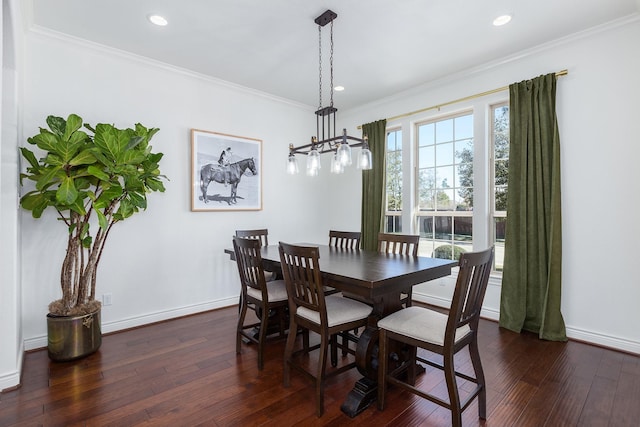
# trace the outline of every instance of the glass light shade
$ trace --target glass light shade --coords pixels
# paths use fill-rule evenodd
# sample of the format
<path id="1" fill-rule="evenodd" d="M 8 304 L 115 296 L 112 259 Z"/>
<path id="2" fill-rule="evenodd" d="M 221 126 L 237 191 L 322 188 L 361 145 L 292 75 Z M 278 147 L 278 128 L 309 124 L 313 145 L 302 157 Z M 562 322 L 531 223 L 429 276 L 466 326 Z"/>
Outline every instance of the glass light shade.
<path id="1" fill-rule="evenodd" d="M 368 147 L 364 146 L 359 154 L 358 163 L 357 165 L 359 169 L 365 170 L 369 170 L 372 169 L 372 154 Z"/>
<path id="2" fill-rule="evenodd" d="M 292 154 L 288 156 L 287 163 L 287 174 L 293 175 L 298 173 L 299 171 L 298 162 L 296 157 Z"/>
<path id="3" fill-rule="evenodd" d="M 320 155 L 316 149 L 312 149 L 307 156 L 307 175 L 312 176 L 317 176 L 320 168 L 321 168 Z"/>
<path id="4" fill-rule="evenodd" d="M 340 174 L 344 172 L 344 168 L 343 166 L 338 159 L 337 154 L 338 153 L 334 153 L 331 160 L 331 173 L 338 174 Z"/>
<path id="5" fill-rule="evenodd" d="M 348 143 L 341 143 L 338 148 L 337 151 L 337 155 L 338 159 L 343 166 L 347 166 L 352 164 L 351 149 L 351 148 Z"/>

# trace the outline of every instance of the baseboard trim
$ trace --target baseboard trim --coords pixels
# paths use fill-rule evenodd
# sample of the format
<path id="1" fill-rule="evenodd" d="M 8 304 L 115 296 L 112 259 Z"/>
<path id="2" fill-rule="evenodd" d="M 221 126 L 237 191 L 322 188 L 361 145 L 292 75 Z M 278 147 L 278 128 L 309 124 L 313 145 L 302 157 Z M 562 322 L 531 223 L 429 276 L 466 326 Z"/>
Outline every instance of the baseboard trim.
<path id="1" fill-rule="evenodd" d="M 569 339 L 628 353 L 640 355 L 640 342 L 625 339 L 569 326 L 566 326 L 566 334 Z M 417 293 L 413 292 L 413 299 L 420 302 L 444 308 L 450 307 L 451 303 L 450 299 L 435 297 L 422 293 Z M 498 322 L 499 320 L 499 311 L 494 309 L 483 308 L 481 312 L 481 317 Z"/>
<path id="2" fill-rule="evenodd" d="M 20 387 L 21 383 L 21 377 L 22 369 L 24 358 L 24 342 L 19 349 L 17 353 L 17 366 L 15 371 L 12 371 L 2 375 L 0 375 L 0 392 L 4 392 Z"/>
<path id="3" fill-rule="evenodd" d="M 103 334 L 111 333 L 142 326 L 149 324 L 212 310 L 238 304 L 238 296 L 204 303 L 181 307 L 132 317 L 108 322 L 103 322 L 102 327 Z M 47 336 L 45 335 L 28 339 L 24 341 L 24 347 L 27 351 L 41 349 L 47 347 Z"/>

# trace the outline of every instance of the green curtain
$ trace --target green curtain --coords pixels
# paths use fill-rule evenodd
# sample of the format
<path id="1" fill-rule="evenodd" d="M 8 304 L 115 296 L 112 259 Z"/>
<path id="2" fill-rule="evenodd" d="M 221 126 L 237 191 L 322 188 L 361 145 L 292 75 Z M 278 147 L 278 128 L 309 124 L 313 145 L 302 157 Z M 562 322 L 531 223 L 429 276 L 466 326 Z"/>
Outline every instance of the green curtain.
<path id="1" fill-rule="evenodd" d="M 373 163 L 373 168 L 370 170 L 362 170 L 362 196 L 361 219 L 361 233 L 362 231 L 361 245 L 362 249 L 366 250 L 377 251 L 377 244 L 378 234 L 382 229 L 384 217 L 385 184 L 386 130 L 386 119 L 362 125 L 362 134 L 368 136 L 369 146 L 372 153 Z"/>
<path id="2" fill-rule="evenodd" d="M 537 333 L 544 340 L 566 341 L 566 332 L 561 310 L 561 268 L 562 246 L 561 217 L 560 145 L 555 106 L 556 88 L 556 74 L 550 74 L 510 85 L 510 138 L 508 179 L 507 222 L 504 264 L 500 308 L 500 326 L 518 332 L 525 330 Z"/>

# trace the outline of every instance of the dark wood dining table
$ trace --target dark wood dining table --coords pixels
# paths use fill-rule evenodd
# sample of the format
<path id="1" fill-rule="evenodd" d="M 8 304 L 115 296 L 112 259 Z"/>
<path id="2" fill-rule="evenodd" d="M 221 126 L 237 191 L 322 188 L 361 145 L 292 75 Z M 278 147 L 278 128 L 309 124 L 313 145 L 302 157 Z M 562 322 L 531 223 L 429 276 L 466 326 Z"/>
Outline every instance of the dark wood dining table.
<path id="1" fill-rule="evenodd" d="M 450 275 L 452 267 L 457 266 L 457 261 L 434 258 L 380 253 L 372 251 L 343 249 L 322 245 L 303 243 L 295 244 L 319 247 L 320 253 L 319 263 L 325 285 L 333 287 L 341 291 L 361 297 L 373 305 L 373 310 L 366 329 L 359 337 L 356 350 L 356 361 L 357 367 L 363 378 L 357 381 L 341 408 L 348 416 L 353 417 L 368 407 L 376 399 L 377 381 L 377 348 L 378 336 L 377 321 L 387 315 L 401 308 L 401 294 L 410 290 L 414 285 Z M 280 270 L 280 259 L 278 245 L 270 245 L 262 248 L 261 253 L 265 267 L 273 271 Z"/>

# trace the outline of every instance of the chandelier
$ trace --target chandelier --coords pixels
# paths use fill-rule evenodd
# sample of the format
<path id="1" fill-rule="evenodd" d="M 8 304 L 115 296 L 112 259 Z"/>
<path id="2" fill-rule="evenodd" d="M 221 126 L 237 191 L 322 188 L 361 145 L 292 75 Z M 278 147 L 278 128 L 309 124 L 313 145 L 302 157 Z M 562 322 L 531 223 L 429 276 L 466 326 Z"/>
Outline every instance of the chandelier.
<path id="1" fill-rule="evenodd" d="M 316 114 L 316 135 L 312 136 L 309 144 L 297 146 L 290 144 L 287 162 L 287 174 L 297 174 L 299 170 L 296 154 L 306 155 L 306 173 L 310 176 L 317 176 L 321 167 L 320 154 L 331 153 L 331 172 L 338 174 L 344 172 L 344 167 L 352 164 L 351 148 L 362 147 L 357 160 L 357 165 L 359 169 L 367 170 L 372 168 L 372 155 L 368 145 L 368 140 L 366 134 L 362 139 L 347 135 L 345 128 L 341 135 L 336 135 L 336 116 L 337 110 L 334 106 L 333 97 L 334 93 L 333 72 L 333 22 L 337 16 L 335 12 L 327 10 L 313 21 L 318 25 L 319 41 L 319 105 Z M 322 28 L 330 23 L 330 102 L 328 106 L 323 107 L 322 98 Z"/>

